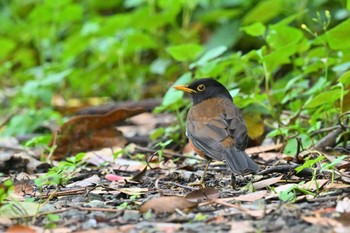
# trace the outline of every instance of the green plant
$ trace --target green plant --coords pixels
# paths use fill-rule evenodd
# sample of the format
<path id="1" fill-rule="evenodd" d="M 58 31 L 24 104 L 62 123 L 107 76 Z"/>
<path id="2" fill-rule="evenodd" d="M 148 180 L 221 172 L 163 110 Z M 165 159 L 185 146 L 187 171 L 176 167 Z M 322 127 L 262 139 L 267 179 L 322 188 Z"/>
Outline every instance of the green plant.
<path id="1" fill-rule="evenodd" d="M 7 179 L 1 183 L 0 186 L 0 206 L 1 206 L 3 202 L 7 199 L 10 193 L 13 189 L 14 187 L 12 181 L 9 179 Z"/>
<path id="2" fill-rule="evenodd" d="M 72 157 L 66 159 L 66 161 L 61 161 L 57 166 L 53 167 L 44 175 L 39 177 L 40 178 L 35 179 L 35 184 L 41 189 L 45 187 L 46 186 L 51 186 L 49 185 L 57 186 L 64 185 L 83 167 L 84 163 L 83 159 L 85 155 L 85 153 L 80 153 Z"/>
<path id="3" fill-rule="evenodd" d="M 55 229 L 57 227 L 57 223 L 60 221 L 61 217 L 59 215 L 55 214 L 48 214 L 45 219 L 45 229 Z"/>
<path id="4" fill-rule="evenodd" d="M 306 182 L 303 181 L 296 185 L 296 184 L 291 185 L 288 189 L 285 190 L 278 193 L 279 197 L 279 199 L 285 202 L 296 202 L 297 192 L 300 192 L 304 194 L 315 196 L 316 194 L 313 193 L 304 188 L 300 187 Z"/>

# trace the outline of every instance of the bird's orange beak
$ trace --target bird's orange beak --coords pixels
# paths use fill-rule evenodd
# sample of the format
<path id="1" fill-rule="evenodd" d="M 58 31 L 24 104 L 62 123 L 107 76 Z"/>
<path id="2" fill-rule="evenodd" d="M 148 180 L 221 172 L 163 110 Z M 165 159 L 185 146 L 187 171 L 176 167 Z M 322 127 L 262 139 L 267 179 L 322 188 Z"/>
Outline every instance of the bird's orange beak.
<path id="1" fill-rule="evenodd" d="M 196 91 L 190 88 L 189 89 L 187 85 L 178 85 L 173 87 L 177 90 L 179 90 L 189 93 L 196 93 Z"/>

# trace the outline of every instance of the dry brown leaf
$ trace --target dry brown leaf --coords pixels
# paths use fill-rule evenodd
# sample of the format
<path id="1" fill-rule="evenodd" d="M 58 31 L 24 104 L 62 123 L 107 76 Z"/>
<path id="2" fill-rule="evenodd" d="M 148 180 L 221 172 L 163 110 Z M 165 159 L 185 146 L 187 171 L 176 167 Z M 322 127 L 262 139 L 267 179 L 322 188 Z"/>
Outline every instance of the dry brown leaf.
<path id="1" fill-rule="evenodd" d="M 111 164 L 111 169 L 116 170 L 133 171 L 137 171 L 137 170 L 141 171 L 144 169 L 145 165 L 140 161 L 133 160 L 120 158 L 115 159 L 114 155 L 112 155 L 116 152 L 120 151 L 122 149 L 119 147 L 115 147 L 113 148 L 104 148 L 100 150 L 96 151 L 91 151 L 86 153 L 83 160 L 87 163 L 92 164 L 96 166 L 100 166 L 102 164 L 106 163 L 106 162 Z M 157 166 L 152 164 L 153 168 Z"/>
<path id="2" fill-rule="evenodd" d="M 267 191 L 263 190 L 264 191 L 259 191 L 243 195 L 241 195 L 237 197 L 234 198 L 234 200 L 239 201 L 253 202 L 257 200 L 259 200 L 265 197 L 267 193 Z"/>
<path id="3" fill-rule="evenodd" d="M 195 207 L 197 204 L 193 202 L 187 200 L 187 199 L 175 196 L 163 196 L 165 197 L 161 197 L 150 199 L 152 200 L 147 201 L 140 206 L 139 210 L 142 214 L 150 210 L 152 210 L 156 213 L 171 213 L 178 209 L 182 210 Z"/>
<path id="4" fill-rule="evenodd" d="M 283 146 L 283 144 L 278 144 L 274 145 L 260 146 L 255 147 L 251 147 L 246 149 L 246 152 L 249 154 L 258 154 L 264 152 L 271 151 L 275 151 L 281 149 Z"/>
<path id="5" fill-rule="evenodd" d="M 19 180 L 21 181 L 16 181 L 14 187 L 14 194 L 15 194 L 19 196 L 23 196 L 29 194 L 33 194 L 34 187 L 33 186 L 29 180 Z"/>
<path id="6" fill-rule="evenodd" d="M 342 227 L 342 224 L 336 220 L 331 218 L 321 217 L 306 216 L 302 218 L 303 220 L 312 224 L 324 226 Z"/>
<path id="7" fill-rule="evenodd" d="M 329 183 L 325 185 L 324 188 L 327 189 L 340 189 L 349 188 L 350 186 L 349 184 L 339 183 Z"/>
<path id="8" fill-rule="evenodd" d="M 146 188 L 139 188 L 136 187 L 132 188 L 121 188 L 117 190 L 119 191 L 126 194 L 131 195 L 129 196 L 135 195 L 139 195 L 147 193 L 149 190 Z"/>
<path id="9" fill-rule="evenodd" d="M 116 109 L 104 115 L 85 115 L 74 117 L 64 124 L 57 130 L 56 141 L 55 140 L 55 135 L 53 135 L 53 139 L 49 144 L 51 147 L 54 143 L 58 146 L 54 153 L 54 159 L 62 159 L 69 155 L 98 149 L 106 147 L 121 146 L 125 146 L 126 140 L 121 132 L 115 129 L 115 124 L 136 115 L 146 111 L 140 107 L 135 109 Z"/>
<path id="10" fill-rule="evenodd" d="M 327 179 L 317 179 L 319 180 L 309 181 L 307 182 L 301 186 L 301 187 L 310 191 L 316 191 L 316 190 L 321 188 L 329 182 L 329 180 Z M 316 184 L 317 182 L 317 186 Z"/>
<path id="11" fill-rule="evenodd" d="M 280 181 L 283 176 L 278 176 L 280 177 L 275 177 L 267 179 L 253 183 L 254 188 L 257 190 L 261 189 L 274 184 Z"/>
<path id="12" fill-rule="evenodd" d="M 260 152 L 258 156 L 265 161 L 274 160 L 281 160 L 284 156 L 284 154 L 280 152 Z"/>
<path id="13" fill-rule="evenodd" d="M 234 233 L 238 232 L 238 230 L 237 230 L 238 228 L 240 233 L 246 233 L 257 232 L 252 225 L 253 224 L 249 221 L 233 221 L 230 223 L 231 227 L 230 233 Z"/>
<path id="14" fill-rule="evenodd" d="M 192 202 L 200 202 L 207 201 L 212 199 L 216 199 L 220 197 L 220 192 L 213 188 L 207 187 L 196 190 L 195 190 L 189 193 L 185 196 L 186 199 Z"/>
<path id="15" fill-rule="evenodd" d="M 7 229 L 6 233 L 36 233 L 36 230 L 28 226 L 22 225 L 13 225 L 11 226 Z"/>

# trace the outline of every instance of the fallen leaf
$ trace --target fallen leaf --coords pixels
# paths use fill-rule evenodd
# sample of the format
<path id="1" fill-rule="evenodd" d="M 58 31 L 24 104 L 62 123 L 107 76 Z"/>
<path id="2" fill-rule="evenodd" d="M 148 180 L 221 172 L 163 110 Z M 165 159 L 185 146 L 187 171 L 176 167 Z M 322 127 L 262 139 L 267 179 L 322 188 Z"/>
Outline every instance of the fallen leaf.
<path id="1" fill-rule="evenodd" d="M 49 146 L 58 145 L 54 153 L 54 159 L 62 159 L 69 155 L 76 154 L 80 152 L 85 152 L 106 147 L 123 146 L 126 144 L 126 140 L 121 132 L 115 129 L 115 124 L 136 115 L 146 111 L 142 108 L 138 108 L 134 109 L 116 109 L 104 115 L 85 115 L 74 117 L 60 127 L 53 136 Z"/>
<path id="2" fill-rule="evenodd" d="M 260 200 L 266 196 L 267 192 L 268 191 L 263 190 L 261 191 L 259 191 L 243 195 L 233 198 L 235 199 L 233 200 L 240 201 L 253 202 L 257 200 Z"/>
<path id="3" fill-rule="evenodd" d="M 188 201 L 195 202 L 200 202 L 207 201 L 212 199 L 216 199 L 220 197 L 220 192 L 217 190 L 213 188 L 209 187 L 205 187 L 197 190 L 195 190 L 187 194 L 185 197 Z"/>
<path id="4" fill-rule="evenodd" d="M 274 145 L 260 146 L 259 146 L 247 148 L 245 151 L 249 154 L 258 154 L 263 152 L 279 150 L 283 147 L 283 144 L 278 144 Z"/>
<path id="5" fill-rule="evenodd" d="M 250 221 L 232 221 L 230 222 L 231 228 L 230 233 L 236 233 L 237 231 L 238 228 L 239 230 L 239 232 L 242 233 L 246 233 L 257 232 Z"/>
<path id="6" fill-rule="evenodd" d="M 317 225 L 326 226 L 341 227 L 342 225 L 341 223 L 336 220 L 331 218 L 321 217 L 306 216 L 301 218 L 303 219 L 303 220 L 309 223 Z"/>
<path id="7" fill-rule="evenodd" d="M 120 176 L 113 174 L 108 174 L 104 177 L 108 180 L 111 181 L 123 181 L 127 178 L 126 177 Z"/>
<path id="8" fill-rule="evenodd" d="M 282 179 L 283 176 L 278 176 L 280 177 L 275 177 L 267 179 L 253 183 L 253 187 L 257 190 L 261 189 L 274 184 L 278 182 Z"/>
<path id="9" fill-rule="evenodd" d="M 21 196 L 27 195 L 29 194 L 33 194 L 34 187 L 33 186 L 29 180 L 21 180 L 19 181 L 15 181 L 14 186 L 14 190 L 13 190 L 16 195 Z"/>
<path id="10" fill-rule="evenodd" d="M 139 210 L 142 214 L 150 210 L 152 210 L 156 213 L 171 213 L 178 209 L 182 210 L 194 207 L 198 205 L 194 202 L 189 201 L 186 199 L 181 197 L 173 196 L 163 196 L 165 197 L 161 197 L 150 199 L 152 200 L 147 201 L 140 206 Z"/>
<path id="11" fill-rule="evenodd" d="M 82 187 L 86 187 L 99 184 L 100 183 L 100 179 L 99 176 L 95 175 L 92 176 L 87 178 L 80 181 L 75 182 L 65 186 L 68 187 L 77 187 L 75 186 Z"/>
<path id="12" fill-rule="evenodd" d="M 346 226 L 350 226 L 350 213 L 348 212 L 346 213 L 341 213 L 339 217 L 338 215 L 335 219 L 341 223 Z"/>
<path id="13" fill-rule="evenodd" d="M 11 201 L 7 203 L 10 205 L 3 205 L 0 210 L 0 217 L 5 217 L 14 218 L 21 217 L 24 215 L 32 215 L 36 214 L 40 206 L 40 204 L 32 202 L 25 202 Z"/>
<path id="14" fill-rule="evenodd" d="M 145 174 L 146 174 L 147 168 L 147 166 L 145 166 L 144 169 L 143 168 L 142 170 L 130 179 L 133 181 L 140 182 Z"/>
<path id="15" fill-rule="evenodd" d="M 129 196 L 135 195 L 139 195 L 147 193 L 149 190 L 146 188 L 139 188 L 136 187 L 132 188 L 121 188 L 117 190 L 119 191 L 126 194 L 131 195 Z"/>
<path id="16" fill-rule="evenodd" d="M 14 226 L 10 226 L 7 230 L 6 233 L 36 233 L 36 230 L 30 227 L 31 226 L 21 225 L 12 225 Z"/>
<path id="17" fill-rule="evenodd" d="M 337 212 L 346 213 L 350 213 L 350 199 L 347 197 L 346 196 L 343 200 L 339 200 L 337 201 L 336 210 Z"/>
<path id="18" fill-rule="evenodd" d="M 349 188 L 350 186 L 349 184 L 340 183 L 336 183 L 332 182 L 334 183 L 329 183 L 324 186 L 325 189 L 340 189 Z"/>
<path id="19" fill-rule="evenodd" d="M 316 190 L 321 188 L 330 181 L 326 179 L 317 179 L 319 180 L 309 181 L 307 182 L 301 186 L 301 187 L 310 191 L 316 191 Z"/>
<path id="20" fill-rule="evenodd" d="M 83 161 L 84 161 L 89 164 L 92 164 L 96 166 L 100 166 L 102 164 L 106 163 L 110 163 L 111 165 L 111 169 L 115 170 L 132 171 L 143 170 L 145 166 L 141 161 L 119 158 L 115 159 L 114 154 L 116 152 L 121 150 L 120 146 L 114 148 L 104 148 L 98 151 L 95 151 L 87 152 L 84 157 Z"/>

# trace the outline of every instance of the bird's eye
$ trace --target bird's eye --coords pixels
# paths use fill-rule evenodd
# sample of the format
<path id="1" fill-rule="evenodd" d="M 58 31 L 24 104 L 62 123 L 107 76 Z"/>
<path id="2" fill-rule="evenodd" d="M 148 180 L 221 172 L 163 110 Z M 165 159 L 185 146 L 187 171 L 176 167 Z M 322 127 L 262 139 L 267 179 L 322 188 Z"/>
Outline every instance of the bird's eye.
<path id="1" fill-rule="evenodd" d="M 199 86 L 198 84 L 197 90 L 200 91 L 204 91 L 205 89 L 205 85 L 204 84 L 200 84 Z"/>

